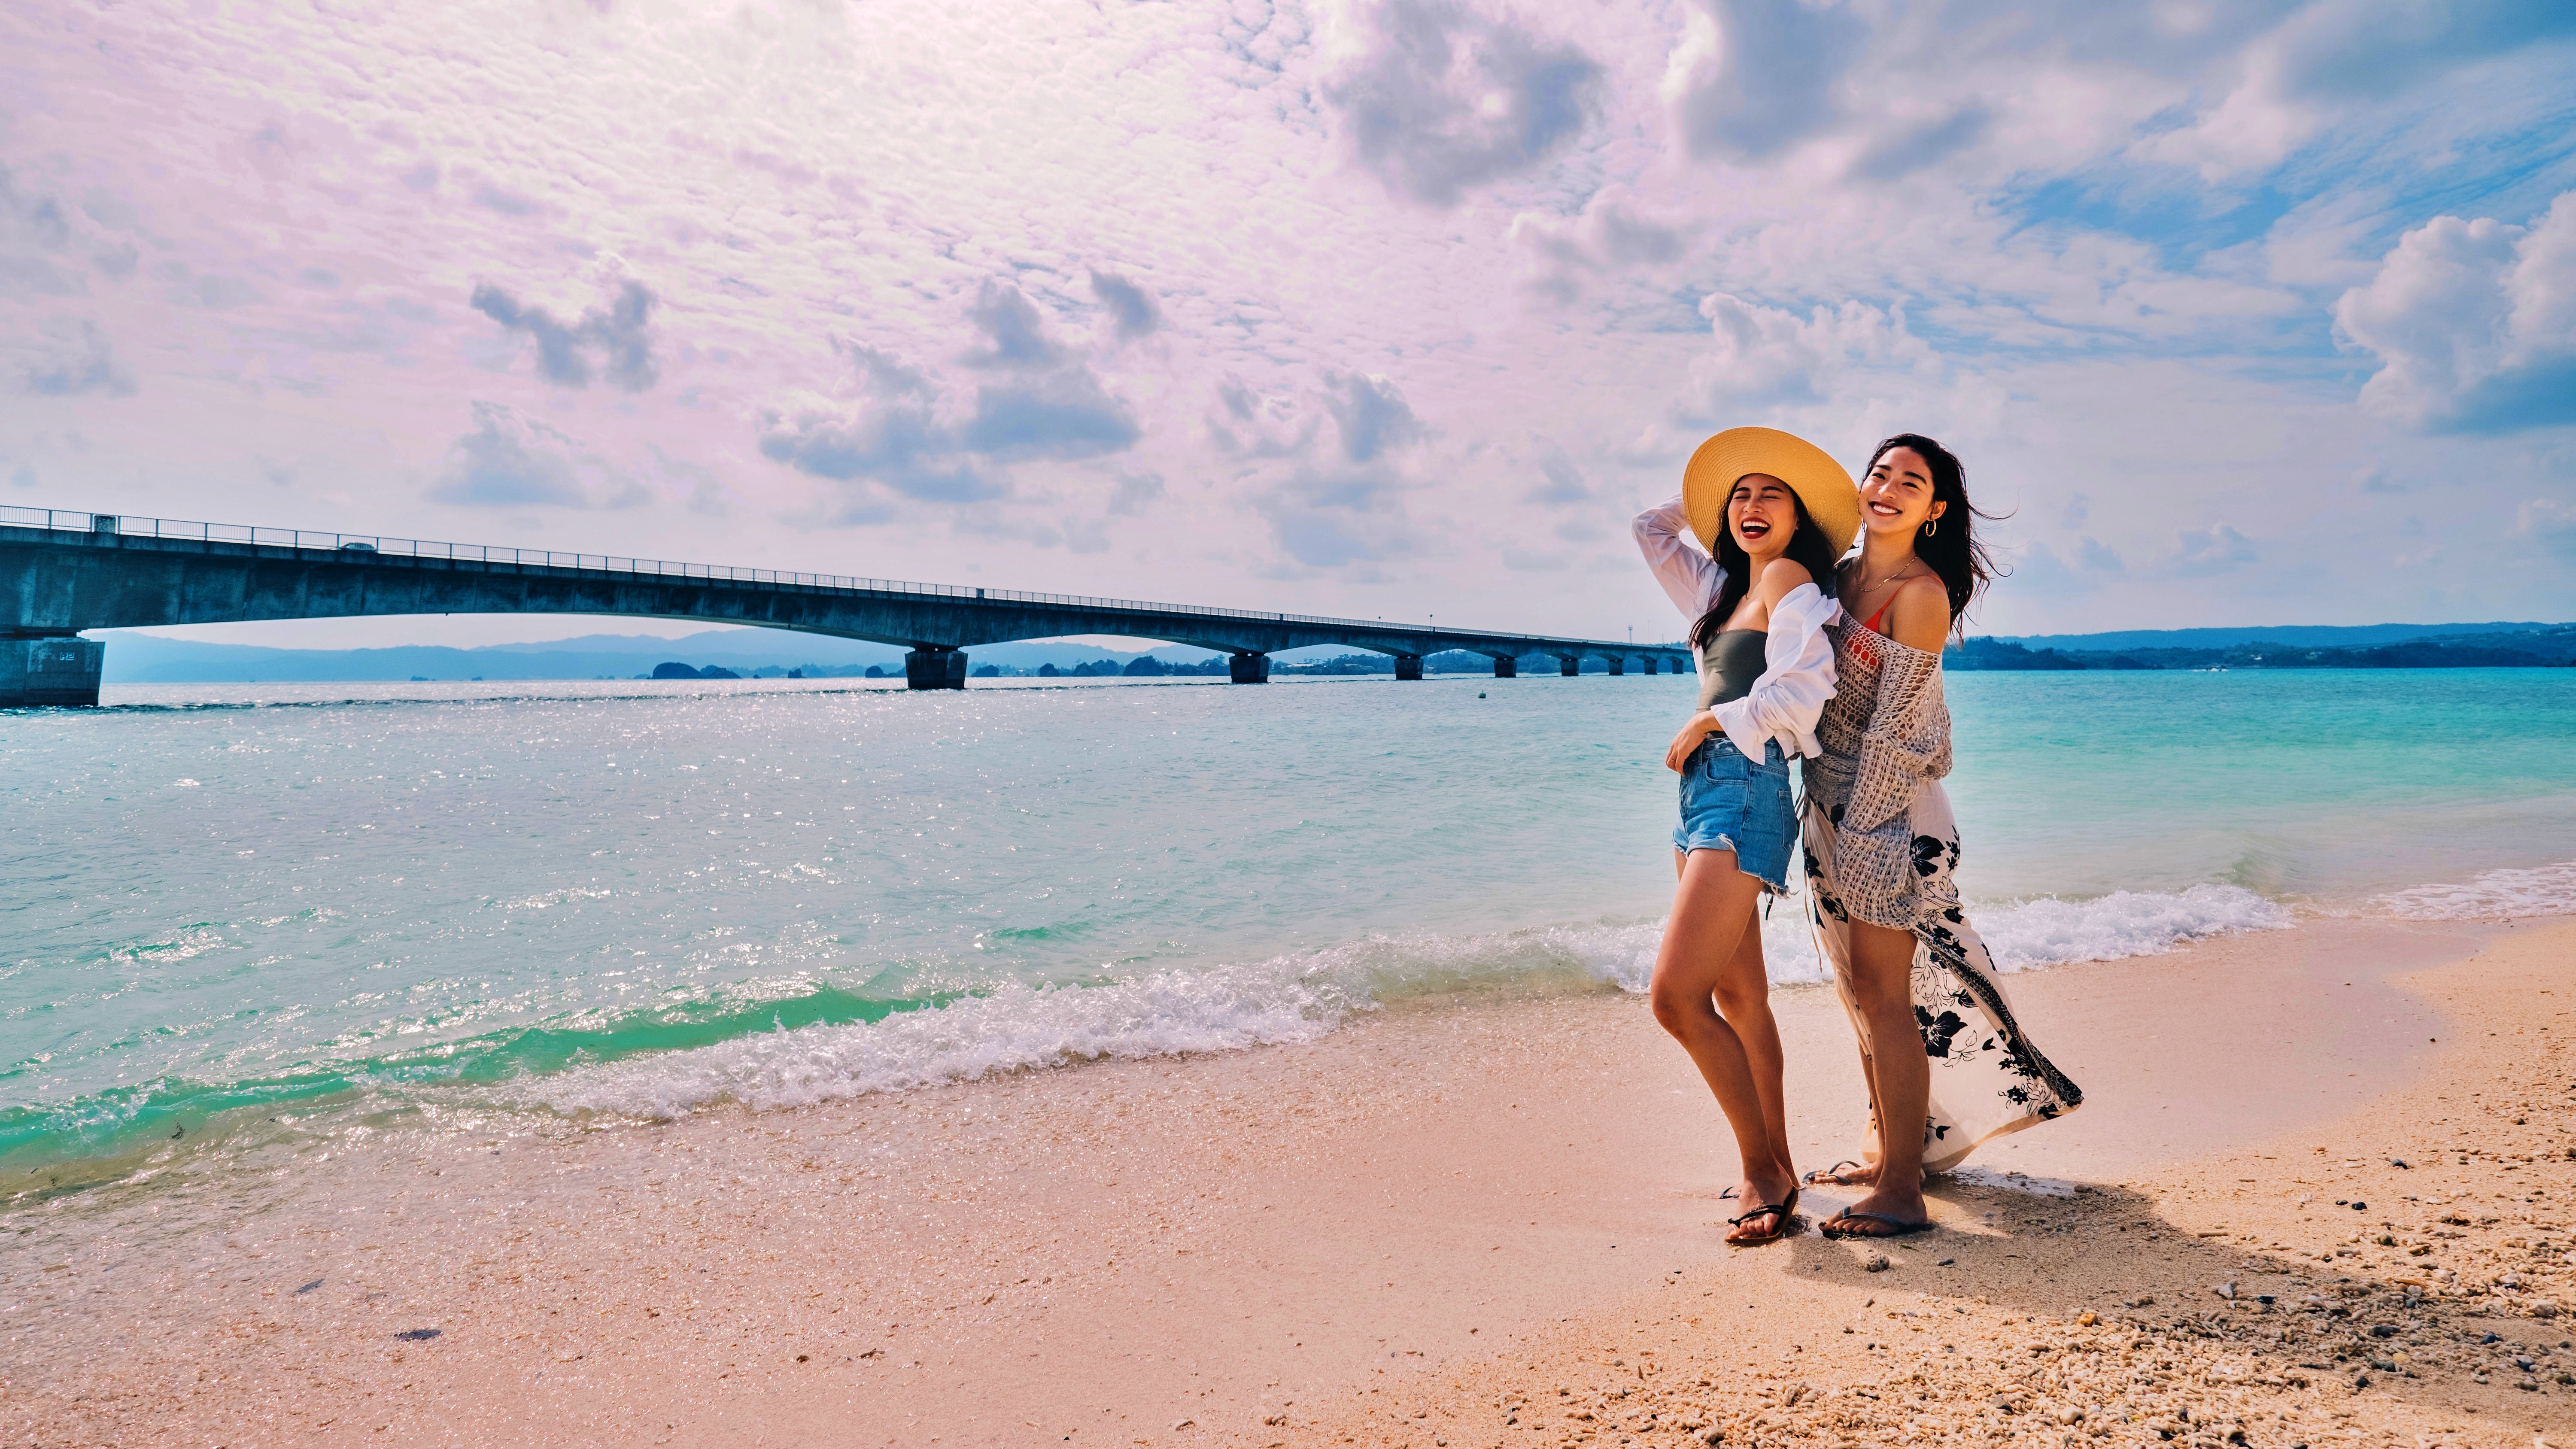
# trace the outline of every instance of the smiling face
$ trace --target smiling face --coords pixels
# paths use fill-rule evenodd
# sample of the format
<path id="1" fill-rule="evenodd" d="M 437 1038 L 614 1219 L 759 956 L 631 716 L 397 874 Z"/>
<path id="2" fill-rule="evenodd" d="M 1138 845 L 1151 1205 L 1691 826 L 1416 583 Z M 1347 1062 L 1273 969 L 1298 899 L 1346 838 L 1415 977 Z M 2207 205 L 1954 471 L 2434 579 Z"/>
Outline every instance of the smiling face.
<path id="1" fill-rule="evenodd" d="M 1726 524 L 1736 544 L 1756 560 L 1777 556 L 1788 547 L 1796 531 L 1798 509 L 1792 489 L 1781 480 L 1765 474 L 1749 474 L 1739 479 L 1729 499 L 1726 512 Z"/>
<path id="2" fill-rule="evenodd" d="M 1926 458 L 1910 447 L 1894 447 L 1879 455 L 1859 487 L 1863 524 L 1871 533 L 1909 534 L 1946 511 L 1948 504 L 1936 498 L 1931 468 Z"/>

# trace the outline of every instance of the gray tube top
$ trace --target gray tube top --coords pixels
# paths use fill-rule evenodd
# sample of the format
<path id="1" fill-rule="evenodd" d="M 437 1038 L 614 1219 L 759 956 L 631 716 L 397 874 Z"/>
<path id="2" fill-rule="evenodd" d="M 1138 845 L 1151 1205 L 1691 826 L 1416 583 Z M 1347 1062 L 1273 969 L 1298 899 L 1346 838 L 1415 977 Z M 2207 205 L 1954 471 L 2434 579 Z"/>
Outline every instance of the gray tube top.
<path id="1" fill-rule="evenodd" d="M 1767 632 L 1758 630 L 1737 629 L 1719 631 L 1699 659 L 1701 682 L 1699 708 L 1704 709 L 1744 697 L 1765 671 Z"/>

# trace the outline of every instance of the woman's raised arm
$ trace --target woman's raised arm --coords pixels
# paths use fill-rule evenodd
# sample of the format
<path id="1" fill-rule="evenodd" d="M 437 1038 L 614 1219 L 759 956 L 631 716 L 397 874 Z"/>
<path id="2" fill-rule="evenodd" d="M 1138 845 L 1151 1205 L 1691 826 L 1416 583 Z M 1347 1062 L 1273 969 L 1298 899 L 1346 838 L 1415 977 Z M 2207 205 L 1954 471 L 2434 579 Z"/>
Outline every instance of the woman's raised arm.
<path id="1" fill-rule="evenodd" d="M 1716 561 L 1687 538 L 1689 524 L 1683 498 L 1679 495 L 1636 516 L 1631 530 L 1653 574 L 1685 618 L 1696 622 L 1716 600 L 1724 580 L 1724 572 Z"/>

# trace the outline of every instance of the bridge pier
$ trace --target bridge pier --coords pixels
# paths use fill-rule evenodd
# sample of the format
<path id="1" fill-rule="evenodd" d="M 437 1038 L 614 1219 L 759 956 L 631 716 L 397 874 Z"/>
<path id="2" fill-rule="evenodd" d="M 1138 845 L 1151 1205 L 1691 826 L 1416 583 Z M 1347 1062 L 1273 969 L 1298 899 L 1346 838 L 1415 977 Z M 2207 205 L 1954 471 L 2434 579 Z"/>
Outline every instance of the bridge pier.
<path id="1" fill-rule="evenodd" d="M 0 638 L 0 708 L 63 706 L 97 706 L 106 643 L 60 636 L 33 638 Z"/>
<path id="2" fill-rule="evenodd" d="M 1579 677 L 1581 661 L 1579 656 L 1560 656 L 1560 674 L 1564 677 Z"/>
<path id="3" fill-rule="evenodd" d="M 1624 674 L 1625 659 L 1621 656 L 1613 654 L 1607 657 L 1607 673 L 1612 676 L 1620 676 Z"/>
<path id="4" fill-rule="evenodd" d="M 1423 678 L 1423 657 L 1415 654 L 1400 654 L 1395 655 L 1395 678 L 1400 681 L 1412 680 L 1417 681 Z"/>
<path id="5" fill-rule="evenodd" d="M 1268 682 L 1270 662 L 1268 654 L 1256 652 L 1235 652 L 1229 658 L 1230 682 L 1237 684 L 1262 684 Z"/>
<path id="6" fill-rule="evenodd" d="M 1493 668 L 1494 678 L 1515 678 L 1517 673 L 1517 658 L 1509 655 L 1495 656 Z"/>
<path id="7" fill-rule="evenodd" d="M 906 686 L 911 690 L 964 689 L 969 660 L 965 651 L 950 646 L 922 646 L 907 652 L 905 659 Z"/>

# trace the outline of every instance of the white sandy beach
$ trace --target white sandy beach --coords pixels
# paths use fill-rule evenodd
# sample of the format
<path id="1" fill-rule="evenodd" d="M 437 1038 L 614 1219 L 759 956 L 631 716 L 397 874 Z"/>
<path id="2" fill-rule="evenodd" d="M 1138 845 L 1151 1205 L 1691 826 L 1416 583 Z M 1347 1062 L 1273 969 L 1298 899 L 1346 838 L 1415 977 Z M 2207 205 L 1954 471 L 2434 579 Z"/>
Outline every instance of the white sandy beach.
<path id="1" fill-rule="evenodd" d="M 2565 1292 L 2568 1096 L 2563 1002 L 2576 994 L 2576 924 L 2438 925 L 2326 919 L 2155 956 L 2011 977 L 2021 1015 L 2089 1094 L 2075 1115 L 1992 1145 L 1934 1195 L 1944 1231 L 1890 1248 L 1887 1272 L 1863 1271 L 1870 1246 L 1800 1238 L 1751 1252 L 1722 1246 L 1723 1125 L 1640 999 L 1616 994 L 1392 1009 L 1319 1043 L 1210 1057 L 1112 1063 L 762 1114 L 722 1109 L 665 1125 L 406 1129 L 273 1175 L 61 1197 L 14 1215 L 4 1365 L 11 1443 L 171 1443 L 1495 1444 L 1745 1442 L 1882 1443 L 2032 1427 L 1989 1400 L 2029 1389 L 2025 1344 L 2155 1342 L 2216 1310 L 2225 1334 L 2162 1350 L 2158 1405 L 2218 1396 L 2212 1353 L 2267 1381 L 2264 1416 L 2227 1402 L 2251 1444 L 2426 1434 L 2501 1445 L 2576 1419 L 2576 1387 L 2468 1383 L 2461 1322 L 2532 1342 L 2557 1325 L 2505 1307 Z M 1780 994 L 1801 1164 L 1821 1167 L 1847 1148 L 1860 1097 L 1849 1032 L 1829 991 Z M 2455 1270 L 2403 1324 L 2417 1370 L 2359 1389 L 2294 1302 L 2431 1265 Z M 2439 1192 L 2476 1204 L 2430 1255 L 2370 1245 L 2330 1270 L 2314 1261 L 2364 1230 L 2423 1240 Z M 2041 1397 L 2089 1416 L 2051 1431 L 2102 1437 L 2107 1390 L 2048 1389 Z M 2529 1291 L 2453 1296 L 2511 1263 Z M 1831 1410 L 1785 1413 L 1789 1385 L 1806 1384 Z M 1884 1386 L 1918 1371 L 1931 1398 L 1901 1403 Z M 1809 1218 L 1852 1194 L 1810 1194 Z"/>

